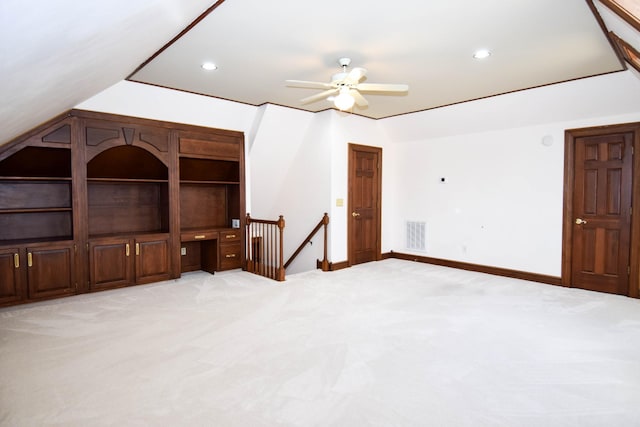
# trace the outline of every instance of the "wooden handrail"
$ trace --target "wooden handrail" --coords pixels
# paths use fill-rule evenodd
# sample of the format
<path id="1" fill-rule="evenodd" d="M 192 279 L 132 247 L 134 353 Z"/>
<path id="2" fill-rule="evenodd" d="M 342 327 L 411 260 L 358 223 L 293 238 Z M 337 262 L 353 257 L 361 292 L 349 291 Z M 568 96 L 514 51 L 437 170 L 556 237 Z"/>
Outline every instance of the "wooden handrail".
<path id="1" fill-rule="evenodd" d="M 329 217 L 327 213 L 324 213 L 323 217 L 313 230 L 300 245 L 287 261 L 284 265 L 284 269 L 286 269 L 300 253 L 304 248 L 311 240 L 315 234 L 319 231 L 320 228 L 324 227 L 324 258 L 322 262 L 322 271 L 328 271 L 327 246 L 327 226 L 329 223 Z"/>

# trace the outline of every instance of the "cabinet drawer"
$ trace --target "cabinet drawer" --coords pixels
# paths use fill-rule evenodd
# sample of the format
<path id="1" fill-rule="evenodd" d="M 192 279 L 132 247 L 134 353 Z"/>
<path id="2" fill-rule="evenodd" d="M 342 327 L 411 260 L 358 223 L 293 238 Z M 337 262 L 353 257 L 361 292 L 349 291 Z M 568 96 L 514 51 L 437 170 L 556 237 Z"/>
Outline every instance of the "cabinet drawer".
<path id="1" fill-rule="evenodd" d="M 220 254 L 220 270 L 225 270 L 237 268 L 241 268 L 241 246 L 239 242 L 235 243 L 229 244 L 222 244 L 219 246 Z"/>
<path id="2" fill-rule="evenodd" d="M 240 231 L 239 229 L 237 230 L 225 231 L 221 231 L 220 234 L 220 243 L 223 244 L 226 242 L 233 242 L 240 241 Z"/>
<path id="3" fill-rule="evenodd" d="M 184 242 L 202 240 L 213 240 L 218 238 L 218 232 L 210 230 L 202 230 L 204 231 L 199 231 L 181 232 L 181 241 Z"/>

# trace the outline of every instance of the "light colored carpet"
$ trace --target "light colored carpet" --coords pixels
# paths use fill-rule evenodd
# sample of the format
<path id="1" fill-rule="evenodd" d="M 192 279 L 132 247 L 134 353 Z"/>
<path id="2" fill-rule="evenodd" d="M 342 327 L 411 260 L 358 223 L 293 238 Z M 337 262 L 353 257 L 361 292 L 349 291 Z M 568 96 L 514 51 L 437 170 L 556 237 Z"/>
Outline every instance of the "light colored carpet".
<path id="1" fill-rule="evenodd" d="M 52 425 L 77 426 L 123 425 L 194 426 L 533 426 L 640 426 L 640 301 L 629 298 L 533 283 L 397 260 L 387 260 L 330 273 L 315 271 L 291 275 L 283 284 L 238 271 L 212 274 L 199 272 L 186 274 L 180 280 L 80 296 L 0 310 L 0 424 L 10 426 Z"/>

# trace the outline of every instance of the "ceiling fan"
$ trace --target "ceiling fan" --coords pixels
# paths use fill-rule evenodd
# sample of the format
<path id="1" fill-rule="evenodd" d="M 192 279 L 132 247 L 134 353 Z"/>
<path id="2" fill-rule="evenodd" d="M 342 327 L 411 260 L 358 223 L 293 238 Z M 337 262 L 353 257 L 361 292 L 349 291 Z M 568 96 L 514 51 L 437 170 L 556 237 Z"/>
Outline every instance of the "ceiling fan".
<path id="1" fill-rule="evenodd" d="M 294 87 L 321 89 L 326 89 L 323 92 L 301 99 L 301 104 L 309 104 L 324 99 L 333 100 L 335 106 L 341 110 L 349 110 L 355 104 L 360 107 L 363 108 L 368 106 L 368 102 L 360 92 L 371 92 L 402 93 L 408 91 L 408 85 L 404 84 L 391 84 L 361 83 L 366 77 L 367 69 L 355 67 L 351 71 L 347 72 L 347 68 L 351 62 L 351 58 L 341 58 L 337 61 L 342 68 L 342 72 L 333 75 L 330 83 L 315 82 L 296 80 L 286 80 L 287 86 Z"/>

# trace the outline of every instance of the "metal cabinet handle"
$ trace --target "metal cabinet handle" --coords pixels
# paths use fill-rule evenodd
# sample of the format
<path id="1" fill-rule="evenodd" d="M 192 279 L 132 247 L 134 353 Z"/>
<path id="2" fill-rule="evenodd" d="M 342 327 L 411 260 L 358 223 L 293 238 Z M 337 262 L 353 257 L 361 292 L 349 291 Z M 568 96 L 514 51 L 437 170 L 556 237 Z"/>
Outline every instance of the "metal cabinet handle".
<path id="1" fill-rule="evenodd" d="M 235 258 L 236 256 L 236 254 L 228 254 L 224 256 L 227 258 Z"/>
<path id="2" fill-rule="evenodd" d="M 139 243 L 136 243 L 136 255 L 139 256 L 140 254 L 140 247 Z"/>
<path id="3" fill-rule="evenodd" d="M 18 269 L 20 265 L 19 259 L 19 255 L 20 254 L 16 253 L 14 255 L 14 266 L 17 270 Z"/>
<path id="4" fill-rule="evenodd" d="M 28 267 L 32 267 L 33 265 L 33 260 L 32 253 L 30 252 L 28 252 L 28 258 L 27 256 L 28 260 Z"/>
<path id="5" fill-rule="evenodd" d="M 575 224 L 580 225 L 587 224 L 587 221 L 581 218 L 577 218 L 576 217 Z"/>
<path id="6" fill-rule="evenodd" d="M 203 239 L 207 236 L 205 235 L 196 235 L 195 234 L 194 239 Z"/>
<path id="7" fill-rule="evenodd" d="M 125 252 L 127 257 L 131 256 L 130 255 L 130 245 L 127 243 L 125 247 Z"/>
<path id="8" fill-rule="evenodd" d="M 232 235 L 226 235 L 227 240 L 228 239 L 231 239 L 236 238 L 236 235 L 234 234 Z"/>
<path id="9" fill-rule="evenodd" d="M 359 217 L 360 215 L 360 213 L 354 212 L 352 212 L 352 216 L 355 217 Z"/>

